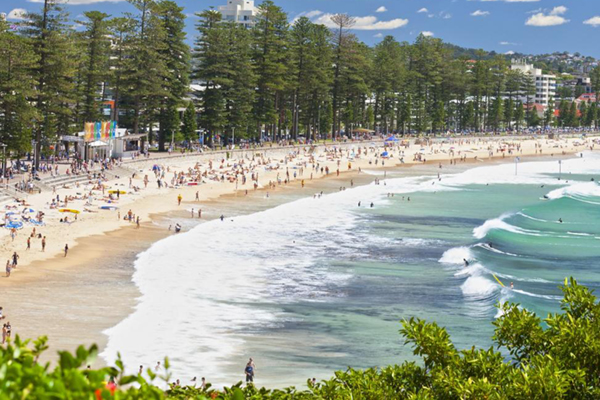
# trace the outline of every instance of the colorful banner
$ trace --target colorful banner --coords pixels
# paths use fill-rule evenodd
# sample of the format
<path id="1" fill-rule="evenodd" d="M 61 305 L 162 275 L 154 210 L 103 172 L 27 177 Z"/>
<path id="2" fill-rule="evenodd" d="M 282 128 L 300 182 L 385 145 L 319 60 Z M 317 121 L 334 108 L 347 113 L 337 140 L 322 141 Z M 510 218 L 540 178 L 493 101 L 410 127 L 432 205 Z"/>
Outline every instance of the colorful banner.
<path id="1" fill-rule="evenodd" d="M 106 121 L 102 122 L 89 122 L 85 123 L 84 128 L 84 138 L 85 142 L 102 141 L 107 141 L 116 137 L 116 133 L 117 125 L 116 121 Z"/>

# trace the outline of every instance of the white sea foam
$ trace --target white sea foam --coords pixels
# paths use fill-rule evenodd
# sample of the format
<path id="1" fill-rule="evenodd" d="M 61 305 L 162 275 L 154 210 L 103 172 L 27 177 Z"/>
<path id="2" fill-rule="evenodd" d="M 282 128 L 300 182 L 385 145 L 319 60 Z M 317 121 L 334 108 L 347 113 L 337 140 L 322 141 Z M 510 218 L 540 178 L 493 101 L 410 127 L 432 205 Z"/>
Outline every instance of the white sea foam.
<path id="1" fill-rule="evenodd" d="M 567 233 L 570 235 L 577 236 L 589 237 L 593 235 L 587 233 L 573 232 L 568 231 Z"/>
<path id="2" fill-rule="evenodd" d="M 516 254 L 511 253 L 502 251 L 496 248 L 489 246 L 491 245 L 485 244 L 480 243 L 476 245 L 476 246 L 484 249 L 498 254 L 507 255 L 513 257 L 518 257 L 518 255 Z"/>
<path id="3" fill-rule="evenodd" d="M 470 247 L 464 246 L 460 246 L 462 247 L 457 247 L 446 250 L 440 259 L 439 262 L 446 264 L 454 264 L 463 265 L 465 260 L 473 260 L 473 254 Z"/>
<path id="4" fill-rule="evenodd" d="M 577 183 L 564 187 L 550 191 L 546 196 L 548 198 L 552 200 L 564 197 L 582 197 L 586 198 L 591 197 L 600 197 L 600 185 L 594 182 L 587 182 L 583 183 Z"/>
<path id="5" fill-rule="evenodd" d="M 464 295 L 474 300 L 478 300 L 487 299 L 494 295 L 498 290 L 499 286 L 488 279 L 482 276 L 471 276 L 461 285 L 461 289 Z"/>
<path id="6" fill-rule="evenodd" d="M 119 324 L 105 332 L 108 336 L 108 344 L 102 355 L 109 363 L 113 363 L 119 350 L 127 366 L 152 366 L 169 354 L 175 376 L 185 377 L 200 374 L 209 375 L 214 383 L 233 382 L 238 376 L 227 376 L 227 362 L 243 361 L 245 335 L 266 328 L 279 326 L 287 317 L 280 306 L 286 303 L 323 301 L 341 295 L 337 287 L 353 277 L 349 274 L 333 272 L 317 263 L 320 258 L 365 257 L 369 246 L 386 244 L 391 240 L 356 232 L 355 226 L 361 215 L 354 212 L 360 200 L 365 205 L 373 201 L 376 207 L 388 201 L 387 192 L 408 193 L 419 189 L 424 178 L 402 178 L 388 181 L 388 185 L 368 185 L 328 195 L 315 199 L 311 197 L 286 204 L 256 214 L 206 222 L 187 232 L 172 236 L 156 243 L 136 259 L 133 279 L 141 294 L 134 312 Z"/>
<path id="7" fill-rule="evenodd" d="M 531 297 L 541 298 L 551 300 L 561 300 L 562 298 L 561 296 L 549 295 L 545 295 L 537 294 L 517 289 L 512 289 L 514 292 Z"/>
<path id="8" fill-rule="evenodd" d="M 527 214 L 522 212 L 519 212 L 516 214 L 524 217 L 528 219 L 540 222 L 549 222 L 549 221 L 542 219 L 533 217 Z"/>
<path id="9" fill-rule="evenodd" d="M 558 164 L 556 161 L 534 162 L 520 162 L 517 167 L 517 172 L 515 175 L 515 165 L 510 163 L 473 168 L 459 174 L 446 176 L 441 181 L 441 185 L 455 186 L 497 184 L 528 184 L 553 185 L 566 183 L 566 181 L 557 181 L 556 178 L 549 175 L 558 173 Z M 597 153 L 586 153 L 584 158 L 575 158 L 563 160 L 561 165 L 562 169 L 563 178 L 568 177 L 568 174 L 593 174 L 600 173 L 600 165 L 599 161 L 600 157 Z"/>
<path id="10" fill-rule="evenodd" d="M 373 201 L 376 207 L 386 200 L 387 193 L 404 193 L 461 190 L 465 185 L 504 183 L 549 184 L 557 181 L 545 175 L 555 170 L 555 163 L 520 163 L 518 176 L 514 176 L 514 165 L 501 165 L 475 168 L 456 175 L 444 175 L 441 182 L 433 177 L 397 178 L 385 180 L 385 184 L 363 186 L 315 199 L 309 198 L 250 215 L 201 224 L 190 231 L 162 240 L 140 255 L 135 263 L 134 281 L 141 293 L 133 314 L 108 331 L 108 344 L 102 355 L 109 363 L 113 363 L 119 350 L 130 369 L 140 365 L 150 367 L 169 354 L 175 376 L 185 378 L 200 374 L 210 376 L 211 382 L 233 382 L 237 377 L 227 376 L 226 367 L 231 363 L 244 362 L 245 336 L 257 330 L 280 325 L 289 318 L 280 306 L 286 302 L 321 301 L 340 294 L 334 288 L 352 278 L 350 274 L 333 272 L 315 265 L 315 261 L 326 256 L 335 258 L 339 254 L 360 254 L 369 243 L 369 236 L 357 236 L 354 229 L 360 215 L 354 212 L 358 200 L 365 206 Z M 475 300 L 492 296 L 501 287 L 485 277 L 487 271 L 479 264 L 475 263 L 463 272 L 467 278 L 460 287 L 466 297 Z M 470 248 L 448 250 L 439 262 L 457 265 L 473 258 Z M 563 173 L 578 173 L 590 168 L 590 158 L 567 160 L 563 164 Z M 518 229 L 497 218 L 476 229 L 475 237 L 483 237 L 492 229 Z"/>

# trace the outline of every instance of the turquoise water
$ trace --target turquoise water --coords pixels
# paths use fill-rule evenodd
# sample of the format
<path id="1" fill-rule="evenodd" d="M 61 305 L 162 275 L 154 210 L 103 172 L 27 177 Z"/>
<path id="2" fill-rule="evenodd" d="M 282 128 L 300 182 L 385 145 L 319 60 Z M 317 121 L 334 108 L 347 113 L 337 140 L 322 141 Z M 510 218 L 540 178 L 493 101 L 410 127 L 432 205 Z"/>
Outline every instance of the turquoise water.
<path id="1" fill-rule="evenodd" d="M 204 376 L 216 384 L 239 381 L 247 356 L 256 359 L 258 383 L 269 386 L 300 385 L 309 377 L 328 378 L 334 369 L 374 367 L 412 359 L 411 349 L 402 345 L 399 320 L 413 316 L 436 322 L 448 329 L 457 347 L 490 346 L 493 329 L 491 323 L 498 315 L 497 304 L 509 300 L 541 315 L 559 310 L 560 284 L 568 275 L 593 288 L 600 286 L 600 186 L 590 180 L 600 178 L 600 158 L 594 153 L 562 162 L 560 180 L 557 161 L 521 163 L 516 176 L 514 164 L 475 168 L 455 175 L 412 177 L 389 176 L 378 185 L 373 184 L 315 198 L 311 197 L 245 216 L 203 224 L 178 237 L 159 242 L 137 259 L 134 280 L 143 294 L 134 314 L 108 332 L 109 344 L 104 356 L 110 360 L 121 349 L 127 365 L 154 364 L 159 354 L 171 354 L 176 377 Z M 514 290 L 499 286 L 493 273 L 507 286 L 514 282 Z M 156 320 L 155 315 L 168 315 L 167 321 Z"/>

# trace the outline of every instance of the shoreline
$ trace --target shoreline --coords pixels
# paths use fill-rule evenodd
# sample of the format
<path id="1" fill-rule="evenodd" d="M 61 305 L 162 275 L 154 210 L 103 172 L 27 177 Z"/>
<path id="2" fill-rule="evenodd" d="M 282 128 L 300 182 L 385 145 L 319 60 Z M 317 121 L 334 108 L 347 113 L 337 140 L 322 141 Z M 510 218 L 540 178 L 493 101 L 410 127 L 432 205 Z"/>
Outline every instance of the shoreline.
<path id="1" fill-rule="evenodd" d="M 66 259 L 56 252 L 30 264 L 18 265 L 18 279 L 0 279 L 0 286 L 6 286 L 10 291 L 3 299 L 4 313 L 22 337 L 36 337 L 42 334 L 49 334 L 51 350 L 63 349 L 59 342 L 88 345 L 95 342 L 103 349 L 107 339 L 103 331 L 117 323 L 132 312 L 140 293 L 131 278 L 134 271 L 133 262 L 139 253 L 145 250 L 157 241 L 169 235 L 165 228 L 170 218 L 185 218 L 184 213 L 197 203 L 193 201 L 182 202 L 182 207 L 176 207 L 174 191 L 169 191 L 174 200 L 170 204 L 155 205 L 163 198 L 163 194 L 150 195 L 139 199 L 157 211 L 144 213 L 142 227 L 138 229 L 122 221 L 111 229 L 80 236 L 73 239 L 75 243 Z M 306 191 L 329 187 L 334 192 L 333 182 L 343 182 L 358 176 L 365 184 L 378 177 L 367 173 L 358 174 L 357 167 L 350 171 L 340 171 L 339 178 L 333 173 L 308 180 L 302 189 L 300 179 L 276 188 L 272 197 L 284 197 L 287 193 L 300 198 L 310 196 Z M 244 189 L 223 191 L 201 201 L 203 209 L 203 222 L 217 218 L 219 213 L 212 210 L 222 208 L 224 203 L 232 203 L 228 206 L 233 210 L 240 207 L 240 198 L 247 199 L 251 203 L 257 203 L 270 188 L 262 188 L 244 195 Z M 429 169 L 435 171 L 439 162 L 449 160 L 436 159 L 423 163 L 410 163 L 381 166 L 366 165 L 363 169 L 381 171 L 401 171 L 406 168 Z M 477 165 L 512 162 L 512 158 L 495 157 L 491 159 L 469 159 L 465 162 L 459 162 L 452 171 L 469 169 Z M 44 320 L 63 317 L 67 322 L 74 334 L 60 335 L 63 328 L 59 320 L 56 324 L 39 322 L 41 311 Z M 89 275 L 96 276 L 99 288 L 78 280 L 82 270 Z M 527 162 L 537 158 L 550 158 L 550 154 L 534 155 L 522 155 Z M 192 196 L 195 188 L 176 189 Z M 262 201 L 258 208 L 271 208 L 279 204 L 266 204 Z M 569 157 L 582 149 L 573 149 L 564 156 Z M 19 310 L 28 307 L 32 311 L 19 315 Z M 38 303 L 44 300 L 50 301 L 42 306 Z M 103 366 L 103 360 L 99 359 L 95 362 Z M 54 343 L 52 337 L 62 338 Z M 201 185 L 200 191 L 208 185 Z M 54 356 L 45 361 L 53 361 Z M 137 208 L 138 202 L 132 202 Z M 283 198 L 283 203 L 290 201 Z"/>

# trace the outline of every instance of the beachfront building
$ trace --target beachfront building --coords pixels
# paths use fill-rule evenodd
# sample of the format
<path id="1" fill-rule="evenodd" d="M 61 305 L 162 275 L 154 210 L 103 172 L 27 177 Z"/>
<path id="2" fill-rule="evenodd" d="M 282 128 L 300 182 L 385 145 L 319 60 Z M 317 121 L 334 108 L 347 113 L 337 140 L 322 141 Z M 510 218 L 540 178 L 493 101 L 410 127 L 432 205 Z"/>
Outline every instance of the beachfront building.
<path id="1" fill-rule="evenodd" d="M 75 135 L 69 136 L 64 135 L 61 138 L 62 149 L 67 151 L 71 150 L 83 156 L 86 160 L 97 158 L 128 158 L 141 152 L 146 150 L 147 134 L 132 134 L 122 127 L 115 130 L 115 137 L 107 139 L 101 140 L 86 141 L 84 131 L 80 132 Z"/>
<path id="2" fill-rule="evenodd" d="M 524 75 L 529 76 L 535 86 L 535 93 L 530 95 L 523 95 L 520 100 L 524 103 L 535 103 L 547 107 L 550 101 L 556 97 L 556 75 L 544 74 L 541 69 L 535 68 L 532 64 L 528 64 L 523 60 L 512 60 L 511 69 L 521 71 Z"/>
<path id="3" fill-rule="evenodd" d="M 254 25 L 257 13 L 257 9 L 254 5 L 254 0 L 227 0 L 227 5 L 219 6 L 218 10 L 222 15 L 224 21 L 233 21 L 242 24 L 246 27 L 250 27 Z"/>

